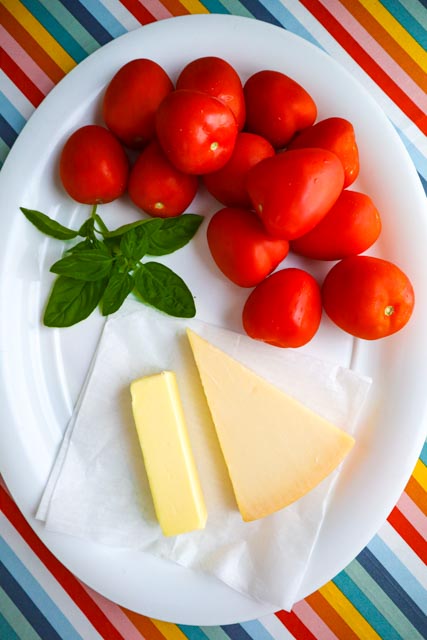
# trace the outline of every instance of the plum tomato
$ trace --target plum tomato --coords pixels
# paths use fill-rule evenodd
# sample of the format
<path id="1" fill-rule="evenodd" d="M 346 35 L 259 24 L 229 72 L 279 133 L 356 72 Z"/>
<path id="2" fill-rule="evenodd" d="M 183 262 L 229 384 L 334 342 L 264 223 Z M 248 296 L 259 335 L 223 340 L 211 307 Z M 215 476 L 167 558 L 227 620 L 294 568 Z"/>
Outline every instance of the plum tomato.
<path id="1" fill-rule="evenodd" d="M 322 220 L 308 233 L 291 242 L 291 248 L 293 252 L 306 257 L 323 260 L 339 260 L 345 257 L 362 253 L 372 246 L 379 236 L 382 228 L 380 215 L 371 198 L 365 194 L 350 190 L 343 190 L 335 203 Z"/>
<path id="2" fill-rule="evenodd" d="M 278 71 L 270 70 L 261 70 L 248 78 L 244 85 L 244 91 L 246 106 L 246 119 L 245 130 L 256 133 L 268 139 L 275 148 L 284 148 L 297 131 L 310 126 L 315 122 L 317 115 L 317 106 L 310 94 L 298 83 L 288 76 Z"/>
<path id="3" fill-rule="evenodd" d="M 281 152 L 272 157 L 262 160 L 247 172 L 247 189 L 255 210 L 262 220 L 268 232 L 272 235 L 291 241 L 307 233 L 319 223 L 336 201 L 342 190 L 344 181 L 344 170 L 337 156 L 328 150 L 310 148 Z"/>
<path id="4" fill-rule="evenodd" d="M 182 70 L 176 82 L 176 89 L 182 89 L 197 90 L 215 97 L 228 106 L 235 116 L 239 131 L 242 129 L 245 121 L 245 102 L 242 83 L 240 78 L 233 66 L 224 59 L 214 56 L 205 56 L 194 60 L 187 64 Z"/>
<path id="5" fill-rule="evenodd" d="M 326 313 L 336 325 L 353 336 L 368 340 L 380 339 L 395 333 L 406 325 L 412 314 L 415 300 L 413 287 L 407 275 L 395 264 L 387 260 L 369 256 L 350 256 L 335 264 L 326 276 L 322 288 L 323 305 Z"/>
<path id="6" fill-rule="evenodd" d="M 244 329 L 250 337 L 278 347 L 299 347 L 304 345 L 312 339 L 319 328 L 322 312 L 322 306 L 320 288 L 314 277 L 304 270 L 296 268 L 288 268 L 274 272 L 254 288 L 250 294 L 243 308 L 242 319 Z"/>
<path id="7" fill-rule="evenodd" d="M 145 212 L 152 216 L 165 218 L 177 216 L 184 212 L 195 197 L 198 186 L 198 180 L 197 176 L 182 173 L 167 159 L 157 140 L 153 140 L 140 154 L 130 172 L 128 186 L 128 193 L 134 204 Z"/>
<path id="8" fill-rule="evenodd" d="M 121 144 L 113 134 L 106 128 L 98 125 L 86 125 L 74 131 L 65 143 L 60 156 L 59 166 L 60 178 L 65 189 L 72 199 L 80 203 L 91 204 L 107 203 L 113 201 L 124 193 L 127 186 L 129 170 L 129 164 L 127 156 Z"/>
<path id="9" fill-rule="evenodd" d="M 236 284 L 243 287 L 253 287 L 270 274 L 287 255 L 289 248 L 289 243 L 285 240 L 274 238 L 268 235 L 256 214 L 252 211 L 239 208 L 223 208 L 215 213 L 209 223 L 207 231 L 207 240 L 213 259 L 218 267 L 226 277 Z"/>
<path id="10" fill-rule="evenodd" d="M 155 135 L 155 114 L 159 105 L 166 95 L 174 89 L 173 84 L 167 73 L 159 64 L 152 60 L 144 58 L 138 58 L 130 61 L 119 69 L 108 84 L 103 98 L 102 107 L 103 118 L 106 125 L 127 147 L 138 149 L 143 148 Z"/>
<path id="11" fill-rule="evenodd" d="M 201 92 L 181 89 L 170 93 L 160 105 L 156 115 L 156 129 L 159 142 L 170 161 L 180 170 L 186 173 L 199 175 L 218 170 L 231 158 L 238 132 L 235 118 L 231 110 L 218 99 Z"/>
<path id="12" fill-rule="evenodd" d="M 270 157 L 274 155 L 275 151 L 271 144 L 264 138 L 255 134 L 244 132 L 239 132 L 231 158 L 221 169 L 203 176 L 203 182 L 210 194 L 214 196 L 218 201 L 227 206 L 249 208 L 251 207 L 251 201 L 246 188 L 246 175 L 250 168 L 266 157 Z"/>
<path id="13" fill-rule="evenodd" d="M 329 150 L 336 154 L 341 161 L 343 165 L 345 177 L 344 184 L 344 188 L 350 185 L 357 179 L 359 172 L 359 153 L 353 125 L 348 120 L 338 117 L 331 117 L 320 121 L 298 133 L 291 141 L 286 149 L 292 149 L 312 147 L 318 147 Z"/>

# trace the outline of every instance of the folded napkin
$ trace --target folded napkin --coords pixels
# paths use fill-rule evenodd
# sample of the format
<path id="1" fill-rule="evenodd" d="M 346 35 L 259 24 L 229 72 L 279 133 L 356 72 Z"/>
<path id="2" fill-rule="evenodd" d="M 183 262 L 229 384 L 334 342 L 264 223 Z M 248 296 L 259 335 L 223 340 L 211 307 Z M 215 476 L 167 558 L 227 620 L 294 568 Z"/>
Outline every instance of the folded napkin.
<path id="1" fill-rule="evenodd" d="M 107 320 L 80 399 L 66 432 L 37 513 L 48 529 L 85 538 L 116 547 L 131 547 L 212 575 L 245 595 L 279 608 L 291 609 L 322 524 L 330 495 L 339 471 L 333 473 L 306 496 L 284 509 L 261 520 L 245 524 L 239 514 L 186 334 L 188 326 L 207 340 L 340 427 L 353 433 L 371 381 L 343 367 L 314 358 L 294 350 L 283 350 L 252 340 L 246 336 L 198 321 L 174 319 L 134 301 L 128 301 L 123 311 Z M 208 512 L 206 529 L 170 538 L 163 537 L 156 519 L 132 415 L 129 385 L 133 379 L 163 370 L 175 370 Z"/>

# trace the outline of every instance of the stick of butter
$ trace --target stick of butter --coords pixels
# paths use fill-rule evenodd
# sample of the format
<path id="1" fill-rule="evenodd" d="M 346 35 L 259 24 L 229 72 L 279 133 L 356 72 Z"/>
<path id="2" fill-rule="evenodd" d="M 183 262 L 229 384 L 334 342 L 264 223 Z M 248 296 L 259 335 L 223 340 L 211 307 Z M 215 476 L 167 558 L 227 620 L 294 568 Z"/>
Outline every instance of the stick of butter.
<path id="1" fill-rule="evenodd" d="M 207 512 L 189 439 L 175 374 L 169 370 L 158 374 L 137 379 L 131 383 L 132 408 L 156 514 L 164 536 L 173 536 L 206 527 Z"/>

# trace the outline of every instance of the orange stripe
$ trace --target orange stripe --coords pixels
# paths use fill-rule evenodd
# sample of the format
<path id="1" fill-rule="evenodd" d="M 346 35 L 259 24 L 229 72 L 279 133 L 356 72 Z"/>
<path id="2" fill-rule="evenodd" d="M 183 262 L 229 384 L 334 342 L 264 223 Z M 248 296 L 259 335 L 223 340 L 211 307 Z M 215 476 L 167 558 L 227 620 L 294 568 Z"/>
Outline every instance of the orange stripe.
<path id="1" fill-rule="evenodd" d="M 353 16 L 374 38 L 388 53 L 424 91 L 427 91 L 427 77 L 425 73 L 416 62 L 393 38 L 386 30 L 360 3 L 353 0 L 339 0 Z"/>
<path id="2" fill-rule="evenodd" d="M 339 0 L 356 19 L 397 63 L 420 86 L 425 91 L 427 91 L 427 76 L 412 57 L 403 49 L 374 17 L 358 2 L 354 2 L 354 0 Z"/>
<path id="3" fill-rule="evenodd" d="M 363 48 L 343 27 L 325 7 L 317 0 L 300 0 L 301 4 L 321 23 L 330 34 L 364 70 L 374 81 L 414 123 L 424 134 L 427 134 L 427 114 L 419 108 L 367 53 Z"/>
<path id="4" fill-rule="evenodd" d="M 165 636 L 161 633 L 151 620 L 150 618 L 127 609 L 123 607 L 121 607 L 122 610 L 129 619 L 141 634 L 146 638 L 150 640 L 165 640 Z"/>
<path id="5" fill-rule="evenodd" d="M 162 3 L 169 11 L 173 16 L 186 15 L 190 13 L 187 8 L 180 3 L 179 0 L 162 0 Z"/>
<path id="6" fill-rule="evenodd" d="M 427 514 L 427 494 L 415 478 L 412 475 L 405 489 L 405 491 L 408 495 L 426 516 Z"/>
<path id="7" fill-rule="evenodd" d="M 6 9 L 0 1 L 0 22 L 3 26 L 20 45 L 49 77 L 53 82 L 58 83 L 64 77 L 65 73 L 52 59 L 34 39 Z"/>
<path id="8" fill-rule="evenodd" d="M 327 601 L 321 593 L 318 591 L 312 594 L 305 599 L 306 601 L 337 637 L 341 640 L 359 640 L 359 636 L 355 634 L 351 628 L 337 612 Z"/>

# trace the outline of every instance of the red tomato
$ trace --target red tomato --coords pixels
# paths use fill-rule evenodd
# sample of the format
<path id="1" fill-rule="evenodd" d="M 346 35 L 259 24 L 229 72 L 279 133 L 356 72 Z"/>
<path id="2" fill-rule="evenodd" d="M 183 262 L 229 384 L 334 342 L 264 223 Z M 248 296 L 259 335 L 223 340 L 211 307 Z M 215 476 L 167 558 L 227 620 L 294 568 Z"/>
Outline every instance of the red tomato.
<path id="1" fill-rule="evenodd" d="M 286 240 L 276 239 L 267 234 L 261 222 L 254 212 L 238 208 L 224 208 L 215 213 L 208 226 L 207 235 L 208 244 L 213 258 L 219 269 L 232 281 L 236 284 L 243 287 L 252 287 L 260 282 L 275 269 L 288 253 L 289 245 Z"/>
<path id="2" fill-rule="evenodd" d="M 329 151 L 320 149 L 298 149 L 300 150 L 285 151 L 263 160 L 250 169 L 247 175 L 247 188 L 255 210 L 262 220 L 268 232 L 272 235 L 290 240 L 297 238 L 307 233 L 318 224 L 336 201 L 343 188 L 344 176 L 342 165 L 337 156 Z"/>
<path id="3" fill-rule="evenodd" d="M 251 202 L 246 187 L 246 175 L 249 169 L 263 159 L 274 155 L 275 151 L 271 144 L 266 140 L 260 136 L 250 133 L 240 132 L 237 137 L 233 153 L 230 159 L 222 168 L 215 172 L 207 174 L 203 177 L 203 181 L 208 191 L 218 200 L 227 206 L 234 206 L 247 208 L 251 207 Z"/>
<path id="4" fill-rule="evenodd" d="M 256 133 L 268 139 L 274 147 L 279 148 L 286 146 L 296 132 L 313 124 L 317 116 L 317 107 L 312 97 L 303 87 L 291 78 L 280 72 L 271 70 L 262 70 L 251 76 L 244 85 L 244 92 L 246 104 L 246 130 Z"/>
<path id="5" fill-rule="evenodd" d="M 107 87 L 102 104 L 103 118 L 108 128 L 126 145 L 131 148 L 141 148 L 155 136 L 155 114 L 159 105 L 166 95 L 173 90 L 173 85 L 169 77 L 163 68 L 153 60 L 141 58 L 130 61 L 118 70 Z"/>
<path id="6" fill-rule="evenodd" d="M 410 319 L 414 306 L 414 293 L 412 285 L 406 274 L 393 263 L 379 258 L 367 256 L 350 256 L 333 266 L 325 278 L 322 289 L 323 304 L 326 312 L 333 322 L 345 331 L 356 337 L 369 340 L 379 339 L 399 331 Z"/>
<path id="7" fill-rule="evenodd" d="M 198 180 L 197 176 L 182 173 L 167 159 L 157 140 L 153 140 L 141 153 L 132 168 L 129 176 L 128 191 L 131 200 L 141 209 L 152 216 L 163 218 L 177 216 L 184 212 L 195 197 L 198 186 Z"/>
<path id="8" fill-rule="evenodd" d="M 291 245 L 293 252 L 311 258 L 323 260 L 339 260 L 345 257 L 362 253 L 368 249 L 377 239 L 381 231 L 381 221 L 379 213 L 370 197 L 360 192 L 343 190 L 335 203 L 322 220 L 309 232 L 293 241 Z"/>
<path id="9" fill-rule="evenodd" d="M 311 147 L 317 147 L 329 150 L 336 154 L 341 161 L 343 165 L 345 176 L 344 187 L 347 187 L 355 181 L 359 173 L 359 155 L 353 126 L 348 120 L 337 117 L 332 117 L 327 119 L 320 121 L 297 134 L 291 141 L 287 148 L 292 149 Z"/>
<path id="10" fill-rule="evenodd" d="M 316 281 L 310 274 L 303 270 L 295 268 L 289 268 L 275 272 L 255 287 L 249 296 L 244 306 L 242 317 L 244 329 L 250 337 L 280 347 L 299 347 L 309 342 L 317 331 L 321 321 L 322 307 L 320 289 Z"/>
<path id="11" fill-rule="evenodd" d="M 188 90 L 176 90 L 168 95 L 159 107 L 156 117 L 156 128 L 159 141 L 168 158 L 177 168 L 186 173 L 195 174 L 203 174 L 220 169 L 231 157 L 234 147 L 237 134 L 237 125 L 233 114 L 230 109 L 217 99 L 204 93 Z"/>
<path id="12" fill-rule="evenodd" d="M 239 76 L 235 69 L 226 61 L 221 58 L 213 56 L 206 56 L 194 60 L 185 66 L 178 78 L 176 85 L 176 89 L 185 89 L 201 91 L 210 95 L 218 99 L 231 109 L 236 119 L 239 130 L 243 128 L 245 117 L 245 103 L 242 84 Z"/>
<path id="13" fill-rule="evenodd" d="M 68 138 L 61 152 L 59 167 L 62 184 L 69 195 L 78 202 L 88 204 L 97 204 L 110 202 L 123 194 L 126 189 L 128 179 L 129 165 L 127 157 L 123 148 L 120 143 L 108 129 L 97 125 L 87 125 L 77 130 Z"/>

